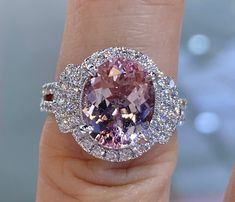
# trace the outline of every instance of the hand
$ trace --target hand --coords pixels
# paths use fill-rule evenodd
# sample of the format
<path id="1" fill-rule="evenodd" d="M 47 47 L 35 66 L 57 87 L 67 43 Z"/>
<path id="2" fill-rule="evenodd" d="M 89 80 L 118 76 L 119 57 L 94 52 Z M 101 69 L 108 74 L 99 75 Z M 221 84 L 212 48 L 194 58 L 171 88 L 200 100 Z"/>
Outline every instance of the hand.
<path id="1" fill-rule="evenodd" d="M 122 202 L 141 201 L 145 202 L 152 201 L 164 202 L 169 201 L 171 178 L 176 164 L 177 156 L 177 146 L 176 135 L 173 136 L 168 144 L 164 145 L 156 145 L 148 152 L 141 157 L 131 161 L 122 163 L 111 163 L 96 159 L 85 153 L 73 139 L 71 135 L 64 135 L 59 132 L 57 125 L 53 116 L 49 115 L 46 121 L 42 134 L 40 145 L 40 164 L 38 181 L 37 202 L 63 202 L 84 201 L 93 202 L 118 201 Z M 180 35 L 184 3 L 183 0 L 69 0 L 69 4 L 64 36 L 61 49 L 57 71 L 57 75 L 62 71 L 64 66 L 69 63 L 79 64 L 88 56 L 95 51 L 105 48 L 115 46 L 124 46 L 137 49 L 151 56 L 165 73 L 176 79 Z M 231 190 L 235 186 L 233 181 L 232 181 L 225 200 L 229 202 L 235 198 Z"/>

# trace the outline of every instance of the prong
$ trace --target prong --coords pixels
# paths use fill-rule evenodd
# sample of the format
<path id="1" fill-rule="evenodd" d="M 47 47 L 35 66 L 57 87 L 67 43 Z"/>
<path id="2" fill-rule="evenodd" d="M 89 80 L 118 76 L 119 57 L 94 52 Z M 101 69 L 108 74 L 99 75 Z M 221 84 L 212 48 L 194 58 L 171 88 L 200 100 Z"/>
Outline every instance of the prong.
<path id="1" fill-rule="evenodd" d="M 149 81 L 153 81 L 156 80 L 157 76 L 157 75 L 154 71 L 150 71 L 149 73 L 148 71 L 147 78 Z"/>
<path id="2" fill-rule="evenodd" d="M 93 131 L 93 127 L 92 126 L 84 125 L 80 125 L 79 127 L 82 134 L 89 134 Z"/>
<path id="3" fill-rule="evenodd" d="M 86 72 L 91 76 L 95 76 L 96 72 L 96 68 L 93 64 L 90 64 L 86 65 Z"/>

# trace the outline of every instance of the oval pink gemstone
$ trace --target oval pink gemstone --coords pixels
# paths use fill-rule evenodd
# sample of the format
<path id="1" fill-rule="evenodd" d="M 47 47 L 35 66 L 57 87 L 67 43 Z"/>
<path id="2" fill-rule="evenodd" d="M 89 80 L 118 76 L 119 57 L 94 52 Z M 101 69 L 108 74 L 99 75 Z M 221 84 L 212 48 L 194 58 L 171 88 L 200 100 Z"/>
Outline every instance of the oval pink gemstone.
<path id="1" fill-rule="evenodd" d="M 140 132 L 148 127 L 153 115 L 155 98 L 153 83 L 147 79 L 147 73 L 139 63 L 122 57 L 123 58 L 114 58 L 106 62 L 97 68 L 97 72 L 95 76 L 90 77 L 89 81 L 85 85 L 83 97 L 83 117 L 86 124 L 93 127 L 93 131 L 89 134 L 100 144 L 108 148 L 117 149 L 127 147 L 135 141 Z"/>

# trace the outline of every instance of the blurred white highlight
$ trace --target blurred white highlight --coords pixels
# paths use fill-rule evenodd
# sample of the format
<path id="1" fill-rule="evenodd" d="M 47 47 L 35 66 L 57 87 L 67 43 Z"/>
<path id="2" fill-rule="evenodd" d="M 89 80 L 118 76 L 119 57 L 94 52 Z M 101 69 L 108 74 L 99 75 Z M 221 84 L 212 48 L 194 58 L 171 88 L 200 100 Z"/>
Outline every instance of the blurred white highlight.
<path id="1" fill-rule="evenodd" d="M 205 134 L 211 134 L 215 132 L 219 129 L 220 121 L 218 115 L 212 112 L 203 112 L 199 114 L 198 114 L 194 121 L 195 128 L 199 131 L 198 132 Z"/>
<path id="2" fill-rule="evenodd" d="M 210 39 L 205 35 L 199 34 L 195 34 L 197 35 L 194 35 L 189 39 L 188 44 L 188 48 L 191 53 L 195 55 L 202 55 L 207 53 L 210 48 Z"/>

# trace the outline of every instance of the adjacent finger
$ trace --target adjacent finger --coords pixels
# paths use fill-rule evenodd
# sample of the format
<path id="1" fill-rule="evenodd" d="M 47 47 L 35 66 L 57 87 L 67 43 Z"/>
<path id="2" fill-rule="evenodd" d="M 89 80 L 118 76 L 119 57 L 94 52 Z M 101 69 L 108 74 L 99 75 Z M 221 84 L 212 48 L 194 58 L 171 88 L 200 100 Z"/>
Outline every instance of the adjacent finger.
<path id="1" fill-rule="evenodd" d="M 234 202 L 235 198 L 235 169 L 234 167 L 231 178 L 230 179 L 230 180 L 225 196 L 224 202 Z"/>

